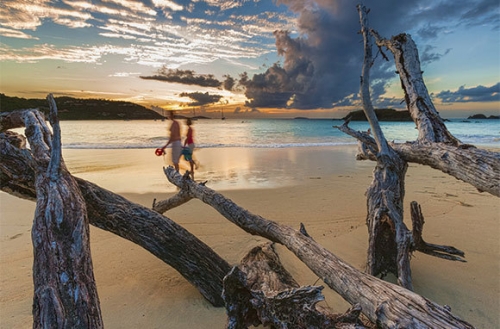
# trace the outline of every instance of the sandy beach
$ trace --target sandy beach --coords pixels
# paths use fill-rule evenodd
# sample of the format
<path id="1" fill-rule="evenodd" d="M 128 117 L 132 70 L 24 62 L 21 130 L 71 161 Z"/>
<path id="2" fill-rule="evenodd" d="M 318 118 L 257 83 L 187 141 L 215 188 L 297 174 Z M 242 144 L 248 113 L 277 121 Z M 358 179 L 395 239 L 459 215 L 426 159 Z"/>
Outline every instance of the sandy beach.
<path id="1" fill-rule="evenodd" d="M 195 153 L 200 165 L 195 177 L 196 181 L 207 181 L 207 185 L 253 213 L 295 228 L 302 222 L 313 238 L 345 261 L 362 270 L 366 260 L 368 235 L 365 223 L 366 199 L 364 194 L 372 179 L 373 162 L 354 160 L 356 148 L 352 146 L 336 147 L 266 149 L 200 149 Z M 453 246 L 465 252 L 466 263 L 454 262 L 415 253 L 411 263 L 415 291 L 440 305 L 449 305 L 453 313 L 479 328 L 500 328 L 500 203 L 498 198 L 486 193 L 479 193 L 475 188 L 443 173 L 427 167 L 411 164 L 406 178 L 405 223 L 410 227 L 409 206 L 411 201 L 420 202 L 425 219 L 423 236 L 426 242 Z M 108 328 L 224 328 L 226 320 L 225 309 L 213 307 L 175 270 L 140 247 L 111 233 L 91 227 L 91 250 L 104 324 Z M 31 308 L 33 292 L 32 271 L 33 255 L 30 232 L 36 204 L 0 192 L 0 328 L 28 328 L 32 326 Z M 150 208 L 154 199 L 161 200 L 173 195 L 176 191 L 163 174 L 162 167 L 168 163 L 169 157 L 155 157 L 152 150 L 64 150 L 63 156 L 70 171 L 76 175 Z M 237 264 L 250 248 L 266 240 L 248 234 L 228 221 L 209 206 L 198 200 L 192 201 L 165 214 L 202 240 L 230 263 Z M 282 262 L 301 285 L 324 284 L 286 248 L 277 246 Z M 338 313 L 345 311 L 350 306 L 332 290 L 325 286 L 326 303 Z M 180 170 L 186 170 L 187 164 L 183 163 Z"/>

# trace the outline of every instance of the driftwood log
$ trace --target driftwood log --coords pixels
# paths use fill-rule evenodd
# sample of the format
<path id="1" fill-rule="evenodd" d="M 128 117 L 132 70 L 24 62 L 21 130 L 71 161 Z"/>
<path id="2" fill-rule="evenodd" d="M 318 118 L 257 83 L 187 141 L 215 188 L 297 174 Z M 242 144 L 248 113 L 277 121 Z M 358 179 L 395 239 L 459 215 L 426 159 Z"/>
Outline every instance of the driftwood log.
<path id="1" fill-rule="evenodd" d="M 224 302 L 221 296 L 223 278 L 231 269 L 230 265 L 205 244 L 175 222 L 155 211 L 129 201 L 118 195 L 80 178 L 74 178 L 83 198 L 80 202 L 85 205 L 90 224 L 134 242 L 150 252 L 160 259 L 174 268 L 185 278 L 198 289 L 205 298 L 215 306 L 223 306 Z M 29 135 L 42 130 L 45 134 L 37 140 L 29 141 L 32 148 L 39 144 L 49 149 L 50 142 L 47 138 L 49 133 L 42 114 L 36 110 L 25 110 L 6 113 L 0 115 L 0 182 L 0 189 L 12 195 L 33 201 L 37 201 L 38 193 L 35 187 L 35 166 L 36 162 L 31 150 L 24 148 L 26 144 L 24 136 L 2 130 L 26 126 L 26 134 Z M 38 117 L 37 121 L 26 121 L 31 117 Z"/>
<path id="2" fill-rule="evenodd" d="M 366 9 L 358 4 L 358 11 L 360 16 L 361 32 L 364 42 L 364 60 L 362 70 L 360 93 L 364 111 L 369 122 L 377 145 L 376 164 L 373 174 L 373 181 L 366 193 L 368 211 L 366 220 L 369 232 L 369 240 L 367 266 L 368 273 L 375 276 L 379 275 L 383 276 L 390 272 L 396 275 L 399 284 L 408 289 L 413 290 L 411 275 L 410 260 L 411 234 L 404 223 L 403 210 L 403 204 L 405 189 L 404 179 L 408 165 L 389 145 L 386 140 L 379 124 L 370 98 L 369 83 L 370 70 L 373 64 L 372 50 L 367 29 Z"/>
<path id="3" fill-rule="evenodd" d="M 355 307 L 349 314 L 356 315 L 360 306 L 367 318 L 381 328 L 473 328 L 470 324 L 457 318 L 449 310 L 400 286 L 388 283 L 352 267 L 318 244 L 303 230 L 298 231 L 252 214 L 221 195 L 176 173 L 172 167 L 164 169 L 167 179 L 182 189 L 174 198 L 153 204 L 155 211 L 139 206 L 93 184 L 73 177 L 65 171 L 60 153 L 54 152 L 49 161 L 46 155 L 58 141 L 53 138 L 41 115 L 33 111 L 21 111 L 14 113 L 0 115 L 0 143 L 1 149 L 0 186 L 3 191 L 24 198 L 37 201 L 37 222 L 57 221 L 61 213 L 72 218 L 76 224 L 75 236 L 88 243 L 88 229 L 84 228 L 87 218 L 89 223 L 135 242 L 178 270 L 185 278 L 196 286 L 205 297 L 215 305 L 222 305 L 222 278 L 231 271 L 230 266 L 207 246 L 177 224 L 158 213 L 196 198 L 210 205 L 228 219 L 249 233 L 261 236 L 287 247 L 330 287 Z M 411 274 L 409 270 L 409 254 L 413 249 L 446 258 L 450 255 L 464 255 L 453 248 L 428 244 L 422 239 L 423 216 L 418 204 L 412 204 L 413 233 L 406 228 L 402 220 L 402 203 L 404 195 L 404 176 L 408 159 L 422 150 L 432 153 L 423 161 L 470 183 L 480 190 L 500 196 L 498 180 L 500 157 L 493 153 L 485 162 L 481 162 L 473 146 L 464 145 L 448 133 L 428 98 L 412 96 L 428 92 L 419 87 L 404 86 L 407 105 L 412 107 L 412 114 L 419 130 L 419 140 L 408 149 L 386 142 L 375 117 L 367 113 L 375 138 L 361 134 L 370 144 L 368 148 L 377 162 L 376 174 L 369 194 L 373 194 L 367 220 L 370 226 L 384 234 L 372 239 L 378 247 L 373 248 L 375 272 L 399 271 L 398 279 L 402 285 L 411 288 Z M 291 321 L 282 315 L 271 315 L 264 310 L 272 304 L 281 313 L 291 305 L 278 304 L 267 299 L 269 291 L 259 278 L 256 282 L 248 279 L 256 265 L 254 261 L 247 272 L 233 268 L 231 275 L 226 277 L 225 286 L 230 291 L 228 283 L 232 282 L 238 291 L 255 302 L 252 306 L 259 321 L 277 326 Z M 362 79 L 362 98 L 368 113 L 372 109 L 368 89 L 371 54 L 366 49 L 368 33 L 363 16 L 367 11 L 359 11 L 365 43 L 365 63 Z M 398 71 L 405 70 L 409 73 L 402 83 L 414 84 L 413 70 L 420 69 L 416 51 L 403 51 L 396 61 L 403 65 Z M 318 299 L 318 287 L 298 288 L 284 276 L 283 280 L 299 293 L 295 296 L 306 296 L 304 304 L 311 310 Z M 26 126 L 26 135 L 30 137 L 31 150 L 26 149 L 24 137 L 5 130 Z M 455 164 L 453 156 L 457 154 L 466 157 L 471 163 L 469 171 Z M 56 188 L 66 188 L 75 192 L 67 205 L 62 193 Z M 57 322 L 34 311 L 40 322 L 53 325 Z M 88 249 L 82 248 L 83 258 L 91 272 L 91 261 Z M 391 40 L 394 45 L 398 42 L 407 42 L 412 39 L 407 35 Z M 57 236 L 70 243 L 73 236 L 64 234 Z M 393 242 L 388 251 L 382 246 L 383 241 Z M 55 204 L 60 203 L 50 211 L 42 211 L 51 203 Z M 442 145 L 441 150 L 432 155 L 436 143 Z M 225 294 L 225 300 L 228 306 L 233 294 Z M 377 44 L 391 48 L 383 43 L 387 40 L 377 38 Z M 37 147 L 44 150 L 46 154 L 35 154 Z M 248 290 L 252 282 L 257 284 L 255 291 Z M 404 58 L 408 54 L 416 57 L 416 61 Z M 243 313 L 236 310 L 237 314 L 229 312 L 229 316 L 239 316 Z M 103 325 L 97 320 L 93 320 L 96 328 Z M 58 128 L 57 120 L 52 119 L 56 132 Z M 35 122 L 28 120 L 33 116 L 40 116 Z M 98 301 L 96 292 L 97 307 L 90 307 L 98 313 Z M 62 264 L 67 269 L 75 264 Z M 93 283 L 93 278 L 89 277 L 89 288 Z M 314 310 L 309 316 L 319 316 Z M 473 177 L 477 170 L 480 179 Z M 58 290 L 63 281 L 55 284 Z M 101 317 L 91 312 L 95 319 Z M 58 278 L 67 281 L 63 275 Z"/>
<path id="4" fill-rule="evenodd" d="M 33 275 L 34 285 L 33 316 L 33 328 L 102 328 L 103 326 L 99 300 L 94 277 L 89 242 L 89 227 L 86 206 L 76 182 L 66 169 L 61 154 L 61 137 L 55 102 L 51 94 L 49 95 L 50 119 L 54 132 L 53 136 L 43 125 L 44 117 L 35 112 L 26 112 L 25 122 L 33 128 L 26 132 L 31 145 L 35 167 L 35 185 L 37 204 L 31 233 L 34 253 Z"/>
<path id="5" fill-rule="evenodd" d="M 335 314 L 328 308 L 316 304 L 325 299 L 321 293 L 323 286 L 312 286 L 300 287 L 299 285 L 282 265 L 278 255 L 275 251 L 271 242 L 252 248 L 243 259 L 238 267 L 234 267 L 224 280 L 224 287 L 223 294 L 228 312 L 228 328 L 234 329 L 260 325 L 271 326 L 278 328 L 354 328 L 361 329 L 366 327 L 359 318 L 362 309 L 356 305 L 344 314 Z"/>
<path id="6" fill-rule="evenodd" d="M 71 193 L 81 194 L 81 198 L 77 203 L 81 206 L 86 206 L 91 224 L 116 234 L 142 246 L 176 269 L 187 279 L 196 286 L 205 297 L 215 305 L 222 306 L 222 279 L 230 270 L 229 265 L 184 229 L 156 212 L 130 202 L 123 198 L 82 179 L 72 177 L 66 173 L 76 183 Z M 0 142 L 2 147 L 1 176 L 1 187 L 3 191 L 34 201 L 38 196 L 38 190 L 34 187 L 35 171 L 32 166 L 34 162 L 32 151 L 23 148 L 26 144 L 23 136 L 4 131 L 0 133 Z M 0 124 L 2 128 L 15 128 L 25 126 L 27 131 L 38 136 L 42 136 L 40 140 L 47 141 L 50 137 L 50 132 L 45 124 L 43 116 L 38 110 L 15 111 L 0 116 Z M 297 289 L 296 293 L 281 293 L 282 308 L 289 300 L 295 301 L 287 307 L 299 306 L 295 303 L 297 296 L 309 301 L 310 308 L 320 299 L 321 287 Z M 309 317 L 316 316 L 320 319 L 332 319 L 339 323 L 357 323 L 355 315 L 359 313 L 359 308 L 355 308 L 342 316 L 332 316 L 328 313 L 315 315 L 316 310 L 306 313 Z M 36 148 L 39 144 L 49 149 L 51 144 L 30 139 L 30 144 Z M 182 192 L 177 195 L 182 199 L 191 194 Z M 262 292 L 254 289 L 254 294 L 264 296 Z M 26 118 L 39 117 L 36 123 Z M 269 321 L 262 314 L 262 322 L 271 321 L 268 314 Z M 183 203 L 176 201 L 169 206 Z M 44 134 L 37 133 L 42 130 Z M 289 299 L 283 298 L 285 294 Z"/>
<path id="7" fill-rule="evenodd" d="M 375 38 L 377 46 L 389 49 L 393 54 L 397 72 L 400 78 L 407 108 L 419 132 L 417 141 L 412 143 L 395 144 L 391 145 L 405 161 L 428 165 L 474 186 L 481 192 L 487 192 L 500 198 L 500 153 L 486 150 L 479 149 L 472 145 L 462 143 L 449 132 L 431 100 L 423 79 L 417 48 L 410 35 L 404 33 L 393 37 L 389 40 L 381 37 L 375 30 L 369 29 L 370 34 Z M 367 34 L 369 28 L 365 26 L 364 30 Z M 358 9 L 361 16 L 361 5 Z"/>
<path id="8" fill-rule="evenodd" d="M 182 176 L 171 166 L 163 169 L 169 181 L 181 189 L 185 201 L 196 198 L 211 206 L 227 219 L 249 233 L 266 238 L 271 241 L 284 245 L 293 253 L 332 289 L 352 305 L 359 304 L 363 313 L 368 319 L 382 328 L 473 328 L 473 326 L 453 315 L 448 309 L 433 302 L 400 286 L 389 283 L 358 270 L 340 259 L 331 252 L 320 245 L 306 234 L 292 228 L 253 214 L 247 210 L 242 208 L 229 199 L 205 186 L 190 180 L 188 174 Z"/>
<path id="9" fill-rule="evenodd" d="M 469 184 L 473 186 L 480 192 L 487 192 L 500 198 L 500 153 L 478 148 L 474 146 L 466 144 L 462 144 L 456 146 L 443 142 L 414 142 L 398 143 L 390 142 L 389 144 L 404 161 L 429 166 Z M 363 143 L 364 149 L 370 151 L 364 154 L 358 154 L 358 159 L 363 160 L 368 159 L 376 161 L 376 154 L 378 150 L 375 139 L 363 132 L 356 131 L 348 127 L 348 120 L 343 125 L 334 127 L 357 139 Z"/>
<path id="10" fill-rule="evenodd" d="M 500 195 L 500 154 L 478 149 L 471 145 L 464 145 L 449 132 L 433 105 L 422 78 L 417 48 L 409 35 L 400 35 L 388 41 L 381 38 L 375 31 L 368 28 L 366 7 L 358 5 L 358 9 L 365 53 L 361 79 L 360 93 L 364 111 L 373 132 L 373 138 L 367 133 L 354 131 L 348 127 L 348 121 L 338 128 L 362 142 L 357 159 L 369 159 L 377 162 L 374 171 L 374 179 L 367 192 L 367 224 L 369 232 L 369 245 L 367 263 L 367 270 L 369 274 L 382 276 L 392 272 L 398 279 L 398 284 L 412 290 L 410 262 L 411 251 L 419 251 L 445 259 L 463 261 L 464 252 L 452 247 L 424 243 L 421 237 L 423 222 L 423 215 L 417 203 L 412 203 L 413 232 L 409 231 L 403 220 L 403 203 L 405 191 L 405 177 L 408 161 L 424 164 L 439 169 L 473 185 L 481 191 L 486 191 L 494 195 Z M 378 47 L 385 46 L 393 52 L 396 65 L 404 91 L 408 109 L 419 131 L 419 136 L 417 142 L 401 144 L 388 143 L 383 135 L 372 105 L 369 89 L 369 71 L 374 62 L 371 49 L 371 36 L 375 36 Z"/>

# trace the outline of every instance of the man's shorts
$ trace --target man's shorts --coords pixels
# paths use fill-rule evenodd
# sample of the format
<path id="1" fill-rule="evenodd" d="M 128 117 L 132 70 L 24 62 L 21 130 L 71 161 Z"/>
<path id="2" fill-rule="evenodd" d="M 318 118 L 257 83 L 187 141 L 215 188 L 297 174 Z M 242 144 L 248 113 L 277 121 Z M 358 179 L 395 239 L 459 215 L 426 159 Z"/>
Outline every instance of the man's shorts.
<path id="1" fill-rule="evenodd" d="M 182 148 L 181 141 L 175 141 L 171 143 L 172 147 L 172 161 L 174 165 L 179 163 L 180 155 L 181 157 Z"/>

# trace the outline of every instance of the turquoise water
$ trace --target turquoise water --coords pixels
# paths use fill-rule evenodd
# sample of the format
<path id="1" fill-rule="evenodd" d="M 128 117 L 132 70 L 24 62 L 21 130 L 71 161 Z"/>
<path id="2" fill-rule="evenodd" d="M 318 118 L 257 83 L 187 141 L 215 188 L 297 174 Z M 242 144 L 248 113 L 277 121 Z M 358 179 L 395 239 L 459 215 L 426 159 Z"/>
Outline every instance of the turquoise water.
<path id="1" fill-rule="evenodd" d="M 195 140 L 197 148 L 213 148 L 232 147 L 255 148 L 276 148 L 345 145 L 356 144 L 356 140 L 332 127 L 343 124 L 342 120 L 310 119 L 305 120 L 291 119 L 222 120 L 194 120 Z M 63 148 L 80 149 L 93 149 L 156 148 L 165 144 L 168 132 L 170 121 L 61 121 Z M 445 123 L 452 134 L 463 142 L 485 147 L 500 147 L 500 120 L 477 120 L 466 122 L 462 119 L 456 119 Z M 413 122 L 382 122 L 381 126 L 385 136 L 390 141 L 402 142 L 415 140 L 418 133 Z M 369 127 L 368 122 L 351 122 L 350 127 L 357 130 L 366 131 Z M 184 137 L 187 128 L 181 119 Z"/>

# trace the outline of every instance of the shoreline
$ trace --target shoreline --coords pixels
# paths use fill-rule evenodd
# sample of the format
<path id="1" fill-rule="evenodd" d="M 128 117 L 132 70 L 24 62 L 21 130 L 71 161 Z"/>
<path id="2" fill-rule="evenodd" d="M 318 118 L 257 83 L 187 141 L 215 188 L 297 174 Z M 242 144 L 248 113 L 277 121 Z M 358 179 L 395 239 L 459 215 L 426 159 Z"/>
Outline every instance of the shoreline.
<path id="1" fill-rule="evenodd" d="M 354 267 L 363 270 L 366 259 L 368 232 L 365 224 L 366 210 L 365 192 L 372 180 L 373 162 L 354 160 L 355 147 L 340 148 L 314 148 L 249 150 L 233 149 L 195 151 L 202 165 L 198 174 L 200 180 L 208 178 L 207 186 L 221 193 L 252 213 L 297 228 L 302 221 L 311 236 L 323 246 Z M 415 292 L 441 305 L 449 305 L 453 313 L 478 328 L 500 328 L 498 313 L 500 302 L 500 243 L 497 238 L 500 231 L 500 206 L 497 197 L 476 191 L 473 187 L 445 174 L 424 166 L 410 164 L 406 177 L 405 222 L 410 227 L 409 203 L 414 200 L 421 204 L 425 220 L 423 235 L 426 242 L 453 246 L 464 251 L 467 263 L 452 262 L 415 252 L 411 266 Z M 226 319 L 225 309 L 213 307 L 177 272 L 137 245 L 107 232 L 91 226 L 91 249 L 95 275 L 105 326 L 112 328 L 224 328 Z M 32 325 L 31 309 L 33 284 L 31 276 L 32 250 L 30 233 L 35 204 L 0 192 L 0 231 L 0 328 L 26 328 Z M 168 182 L 161 169 L 163 159 L 155 157 L 152 150 L 83 150 L 66 150 L 63 155 L 70 171 L 76 176 L 84 178 L 149 208 L 154 198 L 161 200 L 174 194 L 175 190 L 165 186 Z M 198 200 L 191 201 L 164 214 L 201 239 L 231 264 L 237 264 L 248 251 L 266 239 L 248 234 L 228 221 L 213 209 Z M 277 250 L 285 267 L 301 285 L 325 285 L 285 247 L 278 246 Z M 333 291 L 325 286 L 326 304 L 340 314 L 350 306 Z"/>
<path id="2" fill-rule="evenodd" d="M 340 172 L 346 174 L 354 174 L 358 171 L 374 167 L 368 161 L 355 161 L 356 145 L 301 147 L 272 149 L 266 148 L 227 148 L 195 149 L 194 158 L 199 168 L 195 170 L 195 180 L 199 182 L 207 182 L 209 187 L 218 191 L 276 188 L 286 186 L 302 185 L 308 181 L 330 176 Z M 167 147 L 165 155 L 159 157 L 154 155 L 154 149 L 63 149 L 63 157 L 69 170 L 73 175 L 95 183 L 116 193 L 170 193 L 176 191 L 176 187 L 169 183 L 161 168 L 171 165 L 171 149 Z M 180 169 L 182 174 L 189 169 L 189 163 L 181 158 Z"/>

